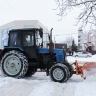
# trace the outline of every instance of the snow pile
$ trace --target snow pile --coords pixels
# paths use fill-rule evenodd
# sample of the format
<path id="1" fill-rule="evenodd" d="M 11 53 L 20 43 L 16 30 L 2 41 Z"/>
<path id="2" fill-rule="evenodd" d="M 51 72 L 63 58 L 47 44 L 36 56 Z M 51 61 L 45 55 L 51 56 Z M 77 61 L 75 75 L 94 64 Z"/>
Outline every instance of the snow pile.
<path id="1" fill-rule="evenodd" d="M 81 82 L 83 83 L 79 83 L 76 85 L 76 89 L 74 95 L 75 96 L 96 96 L 96 82 L 85 83 Z"/>
<path id="2" fill-rule="evenodd" d="M 95 72 L 96 74 L 96 68 L 93 68 L 89 70 L 84 70 L 84 76 L 87 77 L 93 75 L 91 76 L 96 75 Z"/>
<path id="3" fill-rule="evenodd" d="M 67 59 L 69 63 L 73 63 L 77 60 L 78 60 L 78 64 L 83 64 L 87 62 L 96 62 L 96 58 L 95 60 L 96 56 L 96 55 L 92 55 L 94 56 L 86 58 L 82 57 L 79 57 L 67 56 Z"/>
<path id="4" fill-rule="evenodd" d="M 86 81 L 85 79 L 84 81 L 79 83 L 76 85 L 76 89 L 74 95 L 75 96 L 96 96 L 96 70 L 95 72 L 96 68 L 95 70 L 93 68 L 91 71 L 87 73 L 88 77 L 87 75 Z"/>
<path id="5" fill-rule="evenodd" d="M 92 59 L 95 58 L 96 60 L 96 55 L 94 55 L 90 58 Z"/>

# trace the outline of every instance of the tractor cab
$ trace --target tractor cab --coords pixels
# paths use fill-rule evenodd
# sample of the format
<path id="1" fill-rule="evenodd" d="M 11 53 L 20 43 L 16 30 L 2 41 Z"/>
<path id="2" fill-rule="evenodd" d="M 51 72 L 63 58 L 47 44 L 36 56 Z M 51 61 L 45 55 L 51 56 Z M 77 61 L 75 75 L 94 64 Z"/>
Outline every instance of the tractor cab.
<path id="1" fill-rule="evenodd" d="M 9 38 L 8 42 L 9 40 L 8 45 L 8 46 L 12 47 L 11 46 L 13 47 L 14 45 L 15 47 L 18 46 L 23 46 L 21 47 L 26 46 L 38 46 L 43 42 L 43 38 L 41 37 L 43 37 L 43 33 L 42 29 L 38 29 L 35 28 L 31 29 L 25 29 L 27 30 L 23 29 L 19 29 L 15 30 L 17 29 L 13 30 L 10 30 L 9 34 Z"/>
<path id="2" fill-rule="evenodd" d="M 37 49 L 40 45 L 41 47 L 43 43 L 43 33 L 42 29 L 40 29 L 34 28 L 30 29 L 26 28 L 28 29 L 20 29 L 10 30 L 9 34 L 8 47 L 16 47 L 14 48 L 19 47 L 20 49 L 20 47 L 24 49 L 24 51 L 26 54 L 27 55 L 31 58 L 36 58 L 37 56 Z"/>

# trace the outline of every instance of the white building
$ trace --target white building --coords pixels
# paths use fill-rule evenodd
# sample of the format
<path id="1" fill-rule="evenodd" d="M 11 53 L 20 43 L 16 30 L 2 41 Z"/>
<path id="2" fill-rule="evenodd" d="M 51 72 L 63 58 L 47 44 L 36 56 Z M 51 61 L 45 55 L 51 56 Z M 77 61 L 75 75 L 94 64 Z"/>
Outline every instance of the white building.
<path id="1" fill-rule="evenodd" d="M 81 50 L 85 50 L 84 43 L 86 39 L 86 33 L 83 32 L 83 30 L 78 30 L 78 49 Z"/>
<path id="2" fill-rule="evenodd" d="M 9 30 L 14 29 L 28 28 L 43 28 L 44 36 L 43 37 L 43 41 L 44 43 L 43 44 L 45 48 L 47 44 L 45 44 L 49 42 L 48 36 L 49 30 L 37 20 L 17 20 L 12 22 L 11 22 L 4 25 L 0 26 L 0 42 L 1 40 L 0 44 L 0 48 L 3 48 L 4 44 L 3 46 L 3 40 L 4 38 L 8 38 L 8 34 Z M 6 39 L 5 41 L 7 42 L 4 42 L 5 44 L 6 45 L 8 41 Z"/>
<path id="3" fill-rule="evenodd" d="M 91 48 L 91 50 L 96 50 L 96 30 L 90 30 L 88 34 L 88 38 L 87 42 L 90 42 Z"/>
<path id="4" fill-rule="evenodd" d="M 89 32 L 85 33 L 81 30 L 79 30 L 78 33 L 78 42 L 79 50 L 87 50 L 85 49 L 90 48 L 88 50 L 92 51 L 93 49 L 93 51 L 96 50 L 96 30 L 90 30 Z"/>

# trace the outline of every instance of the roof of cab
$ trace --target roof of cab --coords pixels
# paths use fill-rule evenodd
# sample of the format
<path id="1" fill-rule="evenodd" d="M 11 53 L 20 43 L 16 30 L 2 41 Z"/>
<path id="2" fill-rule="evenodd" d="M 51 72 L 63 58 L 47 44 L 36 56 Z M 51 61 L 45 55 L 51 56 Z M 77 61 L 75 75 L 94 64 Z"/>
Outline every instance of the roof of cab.
<path id="1" fill-rule="evenodd" d="M 34 30 L 38 30 L 38 28 L 23 28 L 21 29 L 14 29 L 10 30 L 10 32 L 13 31 L 23 31 Z"/>

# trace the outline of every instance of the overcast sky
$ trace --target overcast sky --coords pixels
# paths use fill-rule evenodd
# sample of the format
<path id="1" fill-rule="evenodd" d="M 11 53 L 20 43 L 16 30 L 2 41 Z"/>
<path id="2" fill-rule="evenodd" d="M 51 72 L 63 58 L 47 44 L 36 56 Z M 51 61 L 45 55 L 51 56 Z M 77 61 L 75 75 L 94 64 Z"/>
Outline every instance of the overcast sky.
<path id="1" fill-rule="evenodd" d="M 0 0 L 0 26 L 9 22 L 16 20 L 38 20 L 45 26 L 50 30 L 52 27 L 53 29 L 53 37 L 55 37 L 56 42 L 60 42 L 65 40 L 66 36 L 67 37 L 73 36 L 77 44 L 78 32 L 78 28 L 81 26 L 77 25 L 79 26 L 74 26 L 76 23 L 76 18 L 78 15 L 78 11 L 76 8 L 74 11 L 68 12 L 68 15 L 64 17 L 63 18 L 60 22 L 59 19 L 60 21 L 60 17 L 55 14 L 58 13 L 58 10 L 52 10 L 56 8 L 55 0 Z M 69 35 L 66 35 L 67 34 Z"/>

